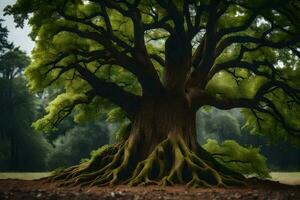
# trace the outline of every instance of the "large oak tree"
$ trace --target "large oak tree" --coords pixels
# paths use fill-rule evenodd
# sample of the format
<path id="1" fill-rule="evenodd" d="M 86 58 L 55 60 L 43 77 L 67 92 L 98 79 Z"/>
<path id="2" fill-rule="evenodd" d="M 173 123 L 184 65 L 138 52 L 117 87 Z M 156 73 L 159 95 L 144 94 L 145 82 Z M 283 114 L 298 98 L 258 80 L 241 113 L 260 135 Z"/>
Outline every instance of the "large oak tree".
<path id="1" fill-rule="evenodd" d="M 198 109 L 207 105 L 223 109 L 246 108 L 245 113 L 249 115 L 248 126 L 262 133 L 279 136 L 295 141 L 300 137 L 299 113 L 300 91 L 299 86 L 300 28 L 300 3 L 296 0 L 124 0 L 59 0 L 51 1 L 29 0 L 18 0 L 16 4 L 6 8 L 6 12 L 14 15 L 16 21 L 20 27 L 28 17 L 32 28 L 31 37 L 37 42 L 32 55 L 33 62 L 26 70 L 32 90 L 38 91 L 48 87 L 64 87 L 64 93 L 60 94 L 48 107 L 48 114 L 34 124 L 38 128 L 51 129 L 75 109 L 75 120 L 81 121 L 88 117 L 95 117 L 105 109 L 114 108 L 111 115 L 121 111 L 113 106 L 118 106 L 132 123 L 128 128 L 130 134 L 125 134 L 121 142 L 104 149 L 89 162 L 68 169 L 53 178 L 64 180 L 64 184 L 101 185 L 128 184 L 132 185 L 145 184 L 159 184 L 168 185 L 185 183 L 191 186 L 199 186 L 240 184 L 245 181 L 243 176 L 228 169 L 217 162 L 197 144 L 195 128 L 195 114 Z"/>

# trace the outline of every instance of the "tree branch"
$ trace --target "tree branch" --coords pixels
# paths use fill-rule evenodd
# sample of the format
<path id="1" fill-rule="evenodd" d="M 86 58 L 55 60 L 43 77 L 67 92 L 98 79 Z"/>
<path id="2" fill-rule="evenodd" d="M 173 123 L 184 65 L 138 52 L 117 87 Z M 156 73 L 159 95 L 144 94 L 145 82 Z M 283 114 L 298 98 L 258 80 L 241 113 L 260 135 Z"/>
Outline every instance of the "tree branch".
<path id="1" fill-rule="evenodd" d="M 300 36 L 294 37 L 291 39 L 283 41 L 275 42 L 270 41 L 265 39 L 266 38 L 259 38 L 248 36 L 241 36 L 235 35 L 237 36 L 232 36 L 228 37 L 222 41 L 220 43 L 217 47 L 215 56 L 218 57 L 224 50 L 226 48 L 231 45 L 235 43 L 250 43 L 259 44 L 261 48 L 263 46 L 268 47 L 281 49 L 279 48 L 286 48 L 299 42 L 300 42 Z"/>
<path id="2" fill-rule="evenodd" d="M 140 97 L 137 96 L 133 94 L 127 92 L 122 89 L 122 88 L 111 82 L 107 82 L 98 78 L 91 72 L 89 70 L 82 67 L 78 64 L 74 64 L 76 69 L 82 77 L 85 80 L 91 85 L 95 93 L 96 94 L 109 100 L 118 106 L 120 106 L 126 113 L 129 119 L 133 119 L 140 102 Z"/>
<path id="3" fill-rule="evenodd" d="M 232 27 L 224 29 L 219 30 L 217 34 L 217 36 L 218 40 L 222 38 L 224 36 L 228 34 L 233 33 L 239 32 L 247 29 L 253 22 L 256 18 L 258 13 L 257 12 L 253 12 L 253 14 L 240 26 Z"/>
<path id="4" fill-rule="evenodd" d="M 251 71 L 257 75 L 263 76 L 270 79 L 275 79 L 275 74 L 276 76 L 277 72 L 274 66 L 269 62 L 267 60 L 263 61 L 253 61 L 252 63 L 244 61 L 242 61 L 238 59 L 234 59 L 223 63 L 216 64 L 210 71 L 208 75 L 208 80 L 212 79 L 214 75 L 222 70 L 228 69 L 231 68 L 242 68 L 247 69 Z M 259 67 L 261 66 L 266 66 L 271 69 L 271 74 L 267 72 L 261 71 L 259 71 Z"/>
<path id="5" fill-rule="evenodd" d="M 198 62 L 200 60 L 202 61 L 200 62 L 192 73 L 189 81 L 189 85 L 196 85 L 201 88 L 203 89 L 205 86 L 207 81 L 206 76 L 213 64 L 215 59 L 215 50 L 217 39 L 217 19 L 218 21 L 217 14 L 218 6 L 220 2 L 219 0 L 212 0 L 209 6 L 208 15 L 208 21 L 206 26 L 206 30 L 205 37 L 203 37 L 203 44 L 200 43 L 199 51 L 195 51 L 197 55 L 193 56 L 194 58 L 194 63 Z M 202 53 L 202 57 L 200 56 Z"/>

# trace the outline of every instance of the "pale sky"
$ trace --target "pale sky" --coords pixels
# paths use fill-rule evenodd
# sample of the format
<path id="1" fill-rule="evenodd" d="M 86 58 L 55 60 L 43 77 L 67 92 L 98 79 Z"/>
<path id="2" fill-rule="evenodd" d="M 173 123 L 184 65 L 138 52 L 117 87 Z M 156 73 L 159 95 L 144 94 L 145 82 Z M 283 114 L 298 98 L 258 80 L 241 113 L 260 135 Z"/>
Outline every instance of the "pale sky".
<path id="1" fill-rule="evenodd" d="M 0 0 L 0 18 L 4 19 L 3 25 L 6 26 L 9 31 L 8 37 L 8 41 L 11 42 L 12 42 L 16 45 L 14 46 L 20 46 L 20 49 L 26 51 L 29 56 L 34 46 L 34 43 L 28 35 L 30 32 L 30 26 L 26 24 L 23 29 L 19 28 L 16 28 L 12 16 L 3 16 L 4 13 L 3 10 L 7 5 L 11 5 L 15 3 L 17 1 L 15 0 Z"/>

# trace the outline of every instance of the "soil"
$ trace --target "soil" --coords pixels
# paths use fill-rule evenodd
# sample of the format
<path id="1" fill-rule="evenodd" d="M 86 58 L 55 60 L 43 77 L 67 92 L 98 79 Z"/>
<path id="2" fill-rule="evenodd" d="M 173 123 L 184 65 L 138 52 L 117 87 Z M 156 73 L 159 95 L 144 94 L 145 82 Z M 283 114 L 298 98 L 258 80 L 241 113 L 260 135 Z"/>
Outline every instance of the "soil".
<path id="1" fill-rule="evenodd" d="M 8 179 L 4 180 L 0 180 L 0 200 L 20 200 L 18 199 L 27 200 L 59 200 L 93 200 L 97 199 L 110 200 L 152 200 L 156 199 L 163 200 L 182 200 L 203 199 L 207 200 L 240 199 L 244 199 L 248 200 L 257 199 L 262 200 L 266 199 L 279 200 L 300 200 L 300 185 L 296 186 L 286 185 L 270 181 L 252 180 L 248 186 L 223 188 L 210 188 L 212 189 L 199 188 L 195 189 L 184 186 L 162 187 L 155 186 L 135 187 L 122 186 L 110 187 L 86 187 L 82 188 L 78 187 L 59 187 L 54 183 L 47 183 L 44 179 L 31 181 L 12 179 Z"/>

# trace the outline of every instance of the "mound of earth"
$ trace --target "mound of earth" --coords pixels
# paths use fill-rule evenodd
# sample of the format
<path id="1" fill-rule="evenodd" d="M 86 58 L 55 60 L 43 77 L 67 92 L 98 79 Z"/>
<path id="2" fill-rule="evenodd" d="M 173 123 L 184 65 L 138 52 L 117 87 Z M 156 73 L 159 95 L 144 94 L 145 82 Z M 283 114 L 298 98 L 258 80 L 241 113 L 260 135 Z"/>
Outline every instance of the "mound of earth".
<path id="1" fill-rule="evenodd" d="M 277 182 L 253 180 L 248 186 L 238 187 L 205 189 L 203 188 L 187 188 L 186 186 L 160 187 L 156 186 L 136 187 L 121 186 L 113 187 L 86 187 L 82 188 L 78 187 L 59 187 L 54 183 L 48 183 L 43 180 L 35 180 L 31 181 L 11 179 L 4 180 L 0 180 L 0 199 L 3 200 L 8 199 L 21 200 L 59 200 L 94 200 L 98 199 L 109 200 L 152 200 L 156 199 L 163 200 L 183 200 L 206 199 L 204 200 L 243 199 L 250 200 L 254 199 L 265 200 L 263 199 L 282 200 L 294 200 L 300 199 L 300 186 L 293 186 L 281 184 Z"/>

